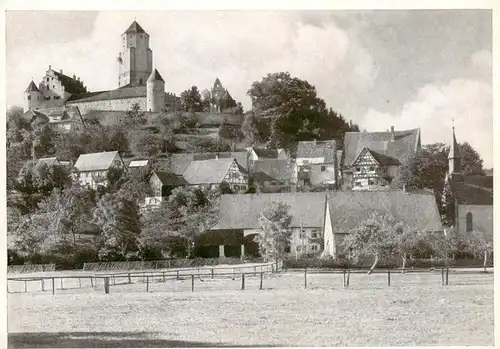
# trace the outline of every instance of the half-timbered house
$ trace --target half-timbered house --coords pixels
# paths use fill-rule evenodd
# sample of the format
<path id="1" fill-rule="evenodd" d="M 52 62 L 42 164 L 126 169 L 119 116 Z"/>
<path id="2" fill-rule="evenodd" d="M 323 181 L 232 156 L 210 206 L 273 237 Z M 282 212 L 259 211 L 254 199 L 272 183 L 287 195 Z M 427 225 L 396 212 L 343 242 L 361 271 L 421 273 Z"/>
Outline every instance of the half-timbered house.
<path id="1" fill-rule="evenodd" d="M 126 171 L 127 169 L 118 151 L 113 151 L 109 152 L 105 152 L 85 154 L 80 155 L 74 166 L 74 174 L 81 185 L 89 186 L 91 188 L 95 190 L 100 186 L 104 187 L 108 185 L 107 175 L 109 170 L 112 168 L 121 169 Z"/>

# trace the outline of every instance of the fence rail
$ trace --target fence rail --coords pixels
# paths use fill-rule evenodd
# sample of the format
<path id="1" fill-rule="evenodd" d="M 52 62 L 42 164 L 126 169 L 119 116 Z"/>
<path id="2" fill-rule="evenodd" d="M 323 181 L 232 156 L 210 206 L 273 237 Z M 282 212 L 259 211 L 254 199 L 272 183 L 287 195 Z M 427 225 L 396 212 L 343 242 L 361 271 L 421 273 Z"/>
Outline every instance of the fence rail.
<path id="1" fill-rule="evenodd" d="M 24 273 L 45 272 L 50 272 L 55 271 L 55 264 L 26 264 L 22 265 L 9 265 L 7 271 L 7 273 L 12 274 Z"/>
<path id="2" fill-rule="evenodd" d="M 174 259 L 150 261 L 135 261 L 113 262 L 98 262 L 84 263 L 83 268 L 84 271 L 100 271 L 123 270 L 131 270 L 158 269 L 162 269 L 194 267 L 203 266 L 196 263 L 202 262 L 204 266 L 212 266 L 224 264 L 241 264 L 242 262 L 240 258 L 207 258 L 202 260 L 196 259 Z"/>

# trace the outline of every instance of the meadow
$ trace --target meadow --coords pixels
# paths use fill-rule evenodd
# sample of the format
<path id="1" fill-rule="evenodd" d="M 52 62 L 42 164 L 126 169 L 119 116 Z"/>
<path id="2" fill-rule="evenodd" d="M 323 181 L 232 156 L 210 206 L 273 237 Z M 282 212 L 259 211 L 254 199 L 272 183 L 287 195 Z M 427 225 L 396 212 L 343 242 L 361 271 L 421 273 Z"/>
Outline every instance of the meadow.
<path id="1" fill-rule="evenodd" d="M 118 282 L 110 287 L 110 294 L 105 294 L 102 284 L 87 287 L 59 290 L 54 294 L 38 290 L 8 294 L 8 326 L 10 347 L 124 347 L 259 346 L 373 346 L 494 345 L 493 274 L 461 273 L 450 271 L 449 286 L 442 286 L 440 272 L 391 274 L 391 286 L 387 286 L 387 274 L 351 274 L 349 288 L 343 288 L 342 274 L 311 274 L 307 276 L 307 288 L 304 288 L 304 274 L 299 272 L 263 275 L 263 290 L 260 290 L 260 274 L 245 277 L 245 290 L 241 290 L 241 275 L 235 278 L 209 277 L 196 278 L 193 293 L 191 277 L 183 277 L 179 280 L 151 280 L 147 293 L 144 283 L 138 281 L 131 284 Z"/>

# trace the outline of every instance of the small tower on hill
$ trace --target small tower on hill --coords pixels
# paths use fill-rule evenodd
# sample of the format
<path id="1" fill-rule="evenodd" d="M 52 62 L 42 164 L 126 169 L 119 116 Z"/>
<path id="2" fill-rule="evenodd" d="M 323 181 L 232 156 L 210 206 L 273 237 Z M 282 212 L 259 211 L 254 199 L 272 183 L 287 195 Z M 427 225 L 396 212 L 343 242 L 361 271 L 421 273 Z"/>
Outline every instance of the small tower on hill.
<path id="1" fill-rule="evenodd" d="M 122 87 L 126 85 L 135 86 L 145 84 L 152 71 L 152 51 L 149 47 L 149 34 L 145 32 L 143 28 L 134 20 L 134 21 L 122 35 L 122 47 L 117 58 L 119 74 L 118 81 L 118 86 Z"/>
<path id="2" fill-rule="evenodd" d="M 39 89 L 36 85 L 33 80 L 32 80 L 26 89 L 24 93 L 24 99 L 25 103 L 24 104 L 25 110 L 34 109 L 35 109 L 39 106 L 42 101 L 42 94 Z"/>
<path id="3" fill-rule="evenodd" d="M 150 112 L 161 112 L 165 110 L 165 82 L 159 73 L 156 68 L 149 77 L 146 84 L 147 93 L 146 110 Z"/>

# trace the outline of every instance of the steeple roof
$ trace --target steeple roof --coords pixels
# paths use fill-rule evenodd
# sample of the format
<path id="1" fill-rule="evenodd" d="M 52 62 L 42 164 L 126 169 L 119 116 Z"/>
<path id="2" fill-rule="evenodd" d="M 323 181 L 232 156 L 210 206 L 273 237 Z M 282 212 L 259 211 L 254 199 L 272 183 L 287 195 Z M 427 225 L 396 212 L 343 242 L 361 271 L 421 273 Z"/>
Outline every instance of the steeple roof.
<path id="1" fill-rule="evenodd" d="M 164 81 L 162 77 L 158 71 L 159 70 L 155 69 L 154 70 L 149 77 L 147 81 L 148 82 L 160 81 L 164 82 Z"/>
<path id="2" fill-rule="evenodd" d="M 448 157 L 448 159 L 453 159 L 462 157 L 460 155 L 460 153 L 458 143 L 456 140 L 455 133 L 455 129 L 453 126 L 453 138 Z"/>
<path id="3" fill-rule="evenodd" d="M 40 92 L 40 91 L 36 85 L 33 81 L 34 80 L 32 80 L 25 91 L 26 92 Z"/>
<path id="4" fill-rule="evenodd" d="M 125 33 L 146 33 L 142 27 L 134 20 L 127 30 L 126 29 Z"/>

